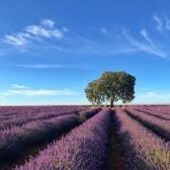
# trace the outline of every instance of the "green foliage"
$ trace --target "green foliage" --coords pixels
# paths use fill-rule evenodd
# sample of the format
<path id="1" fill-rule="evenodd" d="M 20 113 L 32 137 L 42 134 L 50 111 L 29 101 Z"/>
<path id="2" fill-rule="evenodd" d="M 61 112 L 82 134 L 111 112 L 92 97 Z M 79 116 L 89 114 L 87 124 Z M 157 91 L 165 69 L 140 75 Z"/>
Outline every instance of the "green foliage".
<path id="1" fill-rule="evenodd" d="M 102 93 L 103 93 L 102 87 L 103 89 L 101 82 L 102 81 L 96 80 L 93 81 L 89 83 L 87 88 L 85 90 L 86 95 L 89 101 L 93 104 L 97 104 L 97 105 L 102 103 L 104 100 L 103 101 L 103 97 Z"/>
<path id="2" fill-rule="evenodd" d="M 110 102 L 111 106 L 113 106 L 113 103 L 118 101 L 120 100 L 124 103 L 132 101 L 134 98 L 134 91 L 135 81 L 136 81 L 135 77 L 125 72 L 115 72 L 107 71 L 102 74 L 100 78 L 89 83 L 86 89 L 85 90 L 86 95 L 89 101 L 94 104 L 100 104 L 104 102 Z"/>

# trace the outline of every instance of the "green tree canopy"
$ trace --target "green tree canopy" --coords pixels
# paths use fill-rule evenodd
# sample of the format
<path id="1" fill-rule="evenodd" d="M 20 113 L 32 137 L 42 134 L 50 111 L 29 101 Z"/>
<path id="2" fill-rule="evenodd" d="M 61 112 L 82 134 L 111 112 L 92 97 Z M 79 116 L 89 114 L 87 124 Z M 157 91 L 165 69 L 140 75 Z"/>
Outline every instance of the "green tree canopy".
<path id="1" fill-rule="evenodd" d="M 108 71 L 102 74 L 100 78 L 89 83 L 86 89 L 85 90 L 86 95 L 89 101 L 94 104 L 100 104 L 104 102 L 110 102 L 111 107 L 113 107 L 113 103 L 118 101 L 120 100 L 124 103 L 132 101 L 134 98 L 134 89 L 136 78 L 133 76 L 127 73 L 122 71 L 118 72 L 114 72 Z"/>
<path id="2" fill-rule="evenodd" d="M 97 80 L 95 80 L 93 81 L 88 84 L 88 88 L 85 89 L 85 92 L 88 99 L 92 104 L 102 104 L 100 103 L 104 102 L 102 93 L 103 93 L 101 81 Z"/>

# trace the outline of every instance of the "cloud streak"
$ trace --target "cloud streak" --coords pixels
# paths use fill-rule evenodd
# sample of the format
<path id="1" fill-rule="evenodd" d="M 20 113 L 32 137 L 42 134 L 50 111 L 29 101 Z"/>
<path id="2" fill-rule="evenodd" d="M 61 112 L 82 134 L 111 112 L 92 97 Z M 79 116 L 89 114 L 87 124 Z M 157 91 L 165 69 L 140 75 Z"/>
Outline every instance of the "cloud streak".
<path id="1" fill-rule="evenodd" d="M 115 28 L 115 30 L 105 29 L 107 28 L 103 27 L 96 34 L 96 32 L 87 37 L 78 34 L 73 31 L 67 29 L 66 27 L 56 28 L 54 21 L 49 19 L 44 19 L 38 24 L 30 25 L 24 28 L 23 31 L 13 34 L 8 34 L 4 36 L 4 42 L 13 46 L 17 46 L 20 50 L 24 50 L 29 53 L 36 51 L 35 53 L 41 53 L 41 49 L 44 50 L 53 50 L 59 54 L 70 55 L 85 56 L 89 55 L 100 56 L 109 56 L 131 54 L 143 52 L 163 58 L 167 58 L 168 56 L 167 49 L 165 52 L 166 47 L 162 48 L 164 44 L 161 42 L 155 41 L 146 29 L 139 31 L 137 36 L 135 36 L 126 28 L 119 27 L 119 29 Z M 65 68 L 65 66 L 56 65 L 40 64 L 34 64 L 32 65 L 19 65 L 18 67 L 39 69 L 52 68 Z M 164 20 L 156 15 L 154 15 L 153 18 L 157 25 L 157 30 L 163 30 L 165 25 Z M 169 20 L 166 18 L 166 25 L 168 25 Z M 166 30 L 169 28 L 166 26 Z"/>
<path id="2" fill-rule="evenodd" d="M 141 32 L 141 34 L 148 43 L 154 48 L 154 46 L 155 46 L 153 42 L 149 37 L 148 33 L 144 28 Z"/>
<path id="3" fill-rule="evenodd" d="M 136 100 L 140 102 L 141 103 L 156 103 L 154 104 L 158 103 L 156 104 L 166 103 L 170 103 L 170 93 L 166 92 L 168 93 L 160 93 L 153 91 L 145 91 L 138 95 Z"/>
<path id="4" fill-rule="evenodd" d="M 166 16 L 162 17 L 155 15 L 154 14 L 153 19 L 156 23 L 156 30 L 161 31 L 159 32 L 166 31 L 170 31 L 170 18 Z"/>
<path id="5" fill-rule="evenodd" d="M 31 88 L 23 85 L 17 84 L 13 84 L 10 88 L 2 92 L 0 92 L 1 95 L 4 96 L 8 97 L 10 96 L 14 96 L 31 97 L 49 97 L 66 96 L 74 96 L 78 94 L 78 93 L 69 89 L 52 89 L 36 88 Z"/>
<path id="6" fill-rule="evenodd" d="M 22 65 L 17 65 L 16 67 L 24 68 L 33 69 L 66 69 L 70 67 L 66 65 L 51 64 L 24 64 Z"/>
<path id="7" fill-rule="evenodd" d="M 161 57 L 162 58 L 167 58 L 167 54 L 162 50 L 157 47 L 156 46 L 153 42 L 148 36 L 148 34 L 145 29 L 145 32 L 144 29 L 141 33 L 145 40 L 145 42 L 137 39 L 130 35 L 130 33 L 125 29 L 124 28 L 122 32 L 126 40 L 128 40 L 128 41 L 132 46 L 136 48 L 136 51 L 146 52 L 146 53 Z"/>
<path id="8" fill-rule="evenodd" d="M 45 19 L 41 21 L 41 25 L 48 26 L 46 27 L 54 28 L 55 22 L 49 19 Z"/>
<path id="9" fill-rule="evenodd" d="M 55 27 L 55 22 L 51 20 L 48 19 L 42 20 L 40 24 L 32 25 L 28 26 L 23 29 L 23 31 L 13 34 L 8 34 L 4 36 L 4 42 L 8 44 L 20 47 L 24 47 L 26 46 L 33 41 L 38 40 L 38 41 L 42 41 L 43 38 L 52 39 L 52 38 L 58 40 L 62 39 L 64 35 L 64 34 L 62 30 L 63 29 L 59 29 Z"/>
<path id="10" fill-rule="evenodd" d="M 153 19 L 156 23 L 156 30 L 161 31 L 162 31 L 163 27 L 163 20 L 159 17 L 156 15 L 155 16 L 154 14 Z"/>
<path id="11" fill-rule="evenodd" d="M 18 46 L 26 46 L 28 43 L 28 41 L 26 37 L 26 34 L 25 34 L 17 33 L 19 34 L 9 35 L 5 35 L 4 42 L 11 45 Z"/>
<path id="12" fill-rule="evenodd" d="M 78 70 L 76 69 L 81 70 L 88 70 L 93 68 L 95 67 L 88 64 L 77 65 L 75 64 L 70 65 L 68 64 L 69 65 L 55 64 L 47 64 L 39 63 L 37 64 L 23 64 L 12 66 L 11 67 L 19 68 L 24 69 L 42 70 L 47 70 L 45 69 L 52 70 L 56 69 L 59 70 L 68 70 L 73 69 L 71 70 L 75 69 Z"/>

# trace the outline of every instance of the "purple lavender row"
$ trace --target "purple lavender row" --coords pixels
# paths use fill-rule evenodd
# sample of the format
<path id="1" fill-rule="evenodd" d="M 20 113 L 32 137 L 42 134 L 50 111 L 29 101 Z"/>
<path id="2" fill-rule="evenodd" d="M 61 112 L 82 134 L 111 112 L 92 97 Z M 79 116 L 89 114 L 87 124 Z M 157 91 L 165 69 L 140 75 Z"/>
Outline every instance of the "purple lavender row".
<path id="1" fill-rule="evenodd" d="M 13 126 L 12 128 L 8 128 L 4 130 L 0 131 L 0 152 L 3 148 L 3 150 L 6 150 L 11 147 L 15 147 L 14 146 L 19 143 L 17 142 L 21 143 L 32 137 L 34 135 L 47 131 L 52 127 L 60 127 L 64 124 L 68 126 L 74 122 L 77 122 L 78 118 L 77 116 L 73 115 L 65 115 L 67 116 L 63 116 L 55 118 L 48 119 L 43 121 L 41 120 L 33 121 L 26 124 L 20 127 L 18 126 Z"/>
<path id="2" fill-rule="evenodd" d="M 0 150 L 3 148 L 7 148 L 13 146 L 20 141 L 22 142 L 26 140 L 27 138 L 31 138 L 34 134 L 35 135 L 39 133 L 42 133 L 49 130 L 50 129 L 56 127 L 60 127 L 64 124 L 67 126 L 77 123 L 85 121 L 87 118 L 91 117 L 95 114 L 100 110 L 99 108 L 91 110 L 82 112 L 78 115 L 72 114 L 55 117 L 43 120 L 39 120 L 39 119 L 32 121 L 22 125 L 23 126 L 12 126 L 11 128 L 3 129 L 5 130 L 0 130 Z M 82 117 L 83 114 L 83 119 L 82 121 Z"/>
<path id="3" fill-rule="evenodd" d="M 158 114 L 162 116 L 169 117 L 170 119 L 170 107 L 166 106 L 161 106 L 163 107 L 157 106 L 142 106 L 140 107 L 134 107 L 136 108 L 147 111 L 154 112 L 156 114 Z"/>
<path id="4" fill-rule="evenodd" d="M 22 160 L 22 157 L 29 156 L 28 154 L 30 150 L 34 150 L 34 148 L 42 147 L 44 143 L 48 142 L 52 142 L 52 140 L 56 139 L 62 135 L 62 134 L 67 132 L 79 124 L 78 116 L 74 115 L 64 115 L 66 116 L 61 116 L 57 118 L 53 118 L 43 121 L 34 121 L 27 124 L 22 127 L 16 127 L 0 132 L 0 169 L 4 170 L 5 169 L 9 169 L 6 167 L 13 165 L 14 162 L 18 160 L 18 161 Z"/>
<path id="5" fill-rule="evenodd" d="M 32 158 L 22 166 L 14 168 L 17 170 L 63 170 L 67 169 L 72 170 L 101 170 L 105 168 L 105 164 L 107 160 L 108 152 L 108 146 L 109 134 L 108 134 L 111 123 L 111 111 L 105 108 L 92 118 L 80 126 L 74 129 L 68 134 L 64 137 L 50 145 L 44 150 L 40 152 L 36 158 Z"/>
<path id="6" fill-rule="evenodd" d="M 70 110 L 68 110 L 69 108 L 66 109 L 62 108 L 59 110 L 60 109 L 55 109 L 55 113 L 54 111 L 52 112 L 41 112 L 41 111 L 37 113 L 37 114 L 33 112 L 32 114 L 32 112 L 28 114 L 25 114 L 23 113 L 19 115 L 21 116 L 15 117 L 12 119 L 7 119 L 3 121 L 0 122 L 0 128 L 1 130 L 6 128 L 9 127 L 7 128 L 14 126 L 20 126 L 26 123 L 31 122 L 35 120 L 42 120 L 52 118 L 58 116 L 69 114 L 78 113 L 80 110 L 81 112 L 83 108 L 77 108 L 77 109 L 73 107 L 72 109 L 70 106 Z"/>
<path id="7" fill-rule="evenodd" d="M 4 120 L 16 119 L 24 117 L 37 117 L 46 115 L 48 113 L 56 113 L 61 114 L 59 113 L 74 111 L 78 111 L 82 110 L 86 108 L 85 106 L 33 106 L 35 107 L 29 106 L 16 107 L 18 106 L 14 107 L 0 107 L 0 119 L 1 121 Z"/>
<path id="8" fill-rule="evenodd" d="M 152 106 L 149 108 L 154 109 L 158 111 L 166 111 L 170 113 L 170 105 L 155 105 L 157 106 Z"/>
<path id="9" fill-rule="evenodd" d="M 84 111 L 75 116 L 75 114 L 69 115 L 60 116 L 58 117 L 45 120 L 39 120 L 31 122 L 20 127 L 15 126 L 15 127 L 1 131 L 0 132 L 0 167 L 3 167 L 7 165 L 11 162 L 10 164 L 22 158 L 22 156 L 27 156 L 24 154 L 31 149 L 35 147 L 43 145 L 44 142 L 51 142 L 81 123 L 85 121 L 88 118 L 92 117 L 95 114 L 101 109 L 99 108 L 95 108 L 97 109 L 91 109 L 88 111 Z M 86 119 L 82 119 L 82 114 Z"/>
<path id="10" fill-rule="evenodd" d="M 138 111 L 134 109 L 130 108 L 131 109 L 126 109 L 126 111 L 129 115 L 137 120 L 147 127 L 151 130 L 155 132 L 158 135 L 170 141 L 170 125 L 169 121 L 166 121 L 152 116 L 142 112 Z"/>
<path id="11" fill-rule="evenodd" d="M 155 111 L 162 114 L 169 115 L 170 115 L 170 106 L 168 105 L 162 105 L 164 106 L 158 105 L 154 105 L 156 106 L 141 106 L 141 108 L 144 108 L 148 110 Z"/>
<path id="12" fill-rule="evenodd" d="M 1 130 L 2 132 L 2 129 L 8 128 L 9 130 L 10 126 L 13 127 L 20 125 L 21 126 L 31 122 L 40 120 L 44 121 L 43 120 L 57 117 L 61 116 L 68 115 L 72 114 L 79 115 L 84 112 L 86 116 L 87 114 L 88 116 L 88 112 L 90 112 L 90 114 L 93 110 L 100 109 L 98 108 L 94 109 L 88 108 L 90 109 L 83 107 L 85 108 L 79 109 L 81 108 L 77 109 L 68 111 L 70 110 L 59 110 L 59 111 L 54 113 L 50 113 L 46 112 L 47 113 L 40 113 L 42 112 L 36 114 L 35 112 L 34 115 L 36 116 L 29 115 L 31 117 L 28 117 L 28 115 L 22 115 L 21 119 L 7 120 L 9 121 L 0 122 L 2 126 L 3 125 Z"/>
<path id="13" fill-rule="evenodd" d="M 40 117 L 46 115 L 47 113 L 51 114 L 56 113 L 61 114 L 59 113 L 74 111 L 79 111 L 84 109 L 87 107 L 81 106 L 49 106 L 51 107 L 45 106 L 28 107 L 24 107 L 25 106 L 21 107 L 5 107 L 5 109 L 4 109 L 0 107 L 0 118 L 5 120 L 5 118 L 8 119 L 15 119 L 23 117 Z"/>
<path id="14" fill-rule="evenodd" d="M 150 110 L 144 107 L 142 108 L 138 109 L 140 108 L 135 108 L 136 110 L 147 114 L 152 116 L 163 120 L 170 121 L 170 114 L 165 114 L 162 112 L 160 112 L 154 111 L 150 109 Z"/>
<path id="15" fill-rule="evenodd" d="M 70 111 L 64 112 L 64 109 L 63 111 L 52 113 L 43 113 L 44 114 L 40 115 L 42 113 L 39 113 L 39 115 L 34 116 L 30 117 L 32 116 L 19 117 L 18 119 L 6 120 L 1 122 L 0 124 L 0 128 L 1 130 L 15 126 L 22 126 L 23 124 L 27 124 L 27 123 L 39 120 L 43 120 L 53 118 L 60 116 L 72 114 L 79 112 L 77 111 Z"/>
<path id="16" fill-rule="evenodd" d="M 116 114 L 120 127 L 118 134 L 121 140 L 123 152 L 124 154 L 125 170 L 169 170 L 170 168 L 170 143 L 166 142 L 157 136 L 137 122 L 129 117 L 125 112 L 118 109 L 117 108 Z"/>

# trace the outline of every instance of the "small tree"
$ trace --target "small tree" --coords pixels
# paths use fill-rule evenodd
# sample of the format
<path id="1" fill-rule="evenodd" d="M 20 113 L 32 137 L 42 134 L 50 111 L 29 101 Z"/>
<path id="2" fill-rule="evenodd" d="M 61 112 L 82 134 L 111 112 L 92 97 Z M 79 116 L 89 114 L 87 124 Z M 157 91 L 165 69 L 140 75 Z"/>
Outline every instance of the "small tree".
<path id="1" fill-rule="evenodd" d="M 94 104 L 100 104 L 103 102 L 110 102 L 110 106 L 113 107 L 114 102 L 116 102 L 120 100 L 124 103 L 132 101 L 134 98 L 134 93 L 135 79 L 136 81 L 135 77 L 125 72 L 114 72 L 108 71 L 110 72 L 104 72 L 99 79 L 92 82 L 88 84 L 87 88 L 85 90 L 86 95 L 89 101 L 93 103 Z"/>

